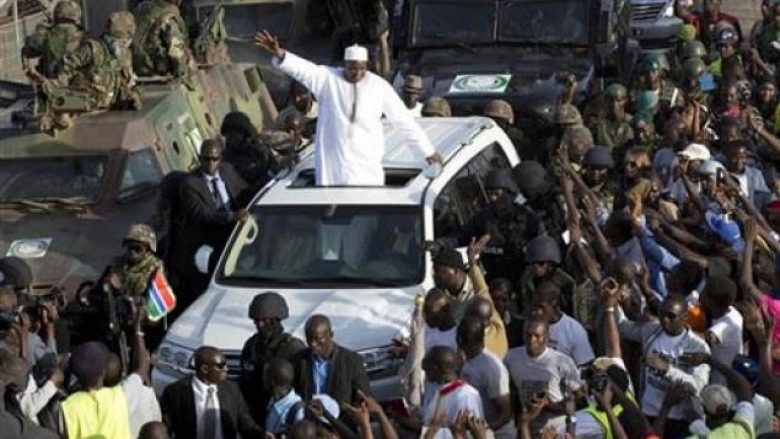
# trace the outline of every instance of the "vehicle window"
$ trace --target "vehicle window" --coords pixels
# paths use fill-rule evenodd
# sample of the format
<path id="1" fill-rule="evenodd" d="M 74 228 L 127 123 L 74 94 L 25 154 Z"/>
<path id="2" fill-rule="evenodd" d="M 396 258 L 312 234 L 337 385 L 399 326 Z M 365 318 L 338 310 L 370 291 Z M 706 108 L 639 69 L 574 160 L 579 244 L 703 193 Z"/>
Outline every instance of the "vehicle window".
<path id="1" fill-rule="evenodd" d="M 282 3 L 223 5 L 225 13 L 224 20 L 230 37 L 252 37 L 258 29 L 265 29 L 280 38 L 286 38 L 290 36 L 290 29 L 293 13 L 293 2 Z M 213 7 L 199 7 L 199 17 L 203 18 L 209 15 Z"/>
<path id="2" fill-rule="evenodd" d="M 502 41 L 525 42 L 535 42 L 566 43 L 584 45 L 588 44 L 589 15 L 587 10 L 589 3 L 578 0 L 546 0 L 524 1 L 511 1 L 502 3 L 500 16 L 499 37 Z M 563 28 L 567 32 L 560 32 Z"/>
<path id="3" fill-rule="evenodd" d="M 220 273 L 222 281 L 261 281 L 266 284 L 318 286 L 322 287 L 395 286 L 413 285 L 421 281 L 423 272 L 422 223 L 420 208 L 416 206 L 364 206 L 319 205 L 315 206 L 261 206 L 251 210 L 251 219 L 242 226 L 230 248 Z"/>
<path id="4" fill-rule="evenodd" d="M 139 191 L 154 187 L 161 182 L 163 175 L 162 171 L 158 163 L 154 152 L 150 149 L 142 150 L 131 152 L 128 157 L 122 177 L 122 181 L 120 187 L 118 197 L 123 198 L 133 194 Z"/>
<path id="5" fill-rule="evenodd" d="M 450 180 L 434 202 L 434 233 L 436 238 L 453 236 L 481 210 L 485 207 L 487 199 L 482 186 L 482 181 L 491 170 L 511 167 L 509 161 L 499 144 L 495 143 L 486 148 L 468 162 L 454 178 Z"/>
<path id="6" fill-rule="evenodd" d="M 0 161 L 0 202 L 53 200 L 86 201 L 95 201 L 100 195 L 106 168 L 107 156 L 78 156 L 76 157 L 51 157 L 36 159 L 13 159 Z"/>
<path id="7" fill-rule="evenodd" d="M 433 3 L 418 3 L 415 10 L 415 15 L 412 45 L 442 45 L 464 43 L 494 42 L 495 36 L 495 10 L 493 5 L 488 3 L 437 2 Z"/>

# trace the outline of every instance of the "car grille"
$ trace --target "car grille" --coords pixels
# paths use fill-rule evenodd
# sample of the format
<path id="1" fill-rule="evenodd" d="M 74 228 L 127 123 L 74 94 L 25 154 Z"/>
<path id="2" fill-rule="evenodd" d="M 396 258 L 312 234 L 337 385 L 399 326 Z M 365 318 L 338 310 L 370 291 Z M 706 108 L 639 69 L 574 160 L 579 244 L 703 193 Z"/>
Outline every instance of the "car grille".
<path id="1" fill-rule="evenodd" d="M 237 380 L 240 376 L 240 360 L 241 356 L 240 352 L 235 351 L 231 352 L 225 352 L 223 351 L 228 370 L 227 371 L 228 378 L 232 380 Z"/>
<path id="2" fill-rule="evenodd" d="M 632 20 L 637 21 L 646 21 L 655 20 L 662 11 L 666 5 L 666 2 L 659 2 L 661 3 L 643 4 L 634 4 L 631 6 L 632 14 Z"/>

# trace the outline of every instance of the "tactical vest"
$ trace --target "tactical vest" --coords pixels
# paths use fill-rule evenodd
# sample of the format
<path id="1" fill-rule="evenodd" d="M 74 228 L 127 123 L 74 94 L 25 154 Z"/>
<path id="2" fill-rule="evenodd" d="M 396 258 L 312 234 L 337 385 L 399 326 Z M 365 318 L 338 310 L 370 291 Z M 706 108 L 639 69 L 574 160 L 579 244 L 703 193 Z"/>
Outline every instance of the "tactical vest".
<path id="1" fill-rule="evenodd" d="M 172 21 L 181 29 L 182 34 L 186 36 L 186 27 L 181 17 L 179 9 L 174 5 L 158 0 L 147 0 L 138 5 L 134 11 L 137 28 L 133 38 L 132 51 L 135 72 L 140 76 L 168 75 L 172 69 L 169 64 L 166 43 L 161 37 L 161 32 L 166 25 Z"/>
<path id="2" fill-rule="evenodd" d="M 58 64 L 66 54 L 74 52 L 79 46 L 84 36 L 83 31 L 73 24 L 69 23 L 62 23 L 53 26 L 48 30 L 45 42 L 41 50 L 41 58 L 39 64 L 39 68 L 42 74 L 48 78 L 52 78 L 56 77 Z"/>
<path id="3" fill-rule="evenodd" d="M 116 54 L 106 41 L 102 39 L 90 39 L 85 42 L 91 54 L 91 62 L 87 68 L 78 73 L 71 83 L 90 91 L 95 101 L 94 104 L 96 108 L 109 108 L 116 100 L 122 85 L 132 80 L 132 73 L 129 49 L 120 49 Z"/>

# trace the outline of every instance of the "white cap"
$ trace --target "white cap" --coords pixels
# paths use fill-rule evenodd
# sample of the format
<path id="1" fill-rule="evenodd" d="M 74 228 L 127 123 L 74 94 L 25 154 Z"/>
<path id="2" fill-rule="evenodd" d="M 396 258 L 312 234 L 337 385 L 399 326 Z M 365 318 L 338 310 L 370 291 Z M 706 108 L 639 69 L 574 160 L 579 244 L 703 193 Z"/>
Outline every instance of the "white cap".
<path id="1" fill-rule="evenodd" d="M 710 150 L 704 145 L 696 143 L 691 143 L 682 151 L 677 154 L 680 156 L 686 157 L 689 160 L 711 160 L 711 155 Z"/>
<path id="2" fill-rule="evenodd" d="M 368 61 L 368 52 L 366 48 L 362 46 L 356 44 L 346 48 L 344 54 L 344 61 Z"/>

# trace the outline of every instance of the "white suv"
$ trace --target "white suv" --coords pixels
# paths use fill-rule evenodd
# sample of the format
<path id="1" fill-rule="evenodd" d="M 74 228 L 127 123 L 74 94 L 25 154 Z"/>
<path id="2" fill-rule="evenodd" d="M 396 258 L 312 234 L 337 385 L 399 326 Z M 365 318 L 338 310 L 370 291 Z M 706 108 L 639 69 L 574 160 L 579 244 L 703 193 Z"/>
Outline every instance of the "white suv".
<path id="1" fill-rule="evenodd" d="M 331 319 L 336 343 L 362 354 L 375 396 L 385 400 L 401 395 L 397 373 L 400 362 L 387 352 L 393 339 L 407 334 L 415 297 L 433 286 L 432 264 L 424 243 L 453 233 L 486 205 L 486 197 L 480 182 L 491 169 L 513 167 L 520 161 L 509 138 L 492 120 L 481 117 L 461 118 L 423 118 L 417 120 L 445 160 L 437 176 L 421 168 L 423 161 L 403 143 L 399 133 L 386 124 L 385 187 L 315 187 L 313 155 L 309 152 L 293 170 L 275 179 L 259 193 L 250 207 L 251 219 L 236 228 L 218 263 L 209 289 L 174 322 L 162 343 L 152 376 L 156 392 L 190 371 L 190 357 L 197 346 L 213 345 L 225 352 L 231 378 L 238 376 L 241 348 L 256 329 L 247 315 L 250 302 L 259 291 L 276 290 L 287 300 L 291 316 L 282 323 L 287 331 L 304 340 L 304 323 L 311 314 L 324 314 Z"/>

